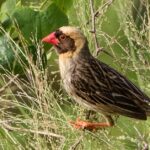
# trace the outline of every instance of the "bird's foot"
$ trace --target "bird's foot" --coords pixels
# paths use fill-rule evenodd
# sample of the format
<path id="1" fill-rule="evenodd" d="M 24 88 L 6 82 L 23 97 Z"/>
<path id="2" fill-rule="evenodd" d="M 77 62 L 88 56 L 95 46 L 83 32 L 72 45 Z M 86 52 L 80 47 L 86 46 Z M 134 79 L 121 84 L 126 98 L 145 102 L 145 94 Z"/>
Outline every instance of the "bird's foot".
<path id="1" fill-rule="evenodd" d="M 91 131 L 92 129 L 92 131 L 95 130 L 107 127 L 109 127 L 114 126 L 108 122 L 94 123 L 86 121 L 83 121 L 78 118 L 74 123 L 74 121 L 70 121 L 70 124 L 77 129 L 86 129 Z"/>

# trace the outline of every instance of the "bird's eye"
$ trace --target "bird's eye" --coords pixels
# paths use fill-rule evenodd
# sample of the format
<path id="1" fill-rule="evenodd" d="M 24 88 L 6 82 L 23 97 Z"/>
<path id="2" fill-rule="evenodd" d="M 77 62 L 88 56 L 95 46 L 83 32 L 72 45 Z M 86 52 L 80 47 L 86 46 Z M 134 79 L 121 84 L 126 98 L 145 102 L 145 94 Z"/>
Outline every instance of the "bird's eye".
<path id="1" fill-rule="evenodd" d="M 66 37 L 64 34 L 60 35 L 59 39 L 60 38 L 62 40 L 66 39 Z"/>

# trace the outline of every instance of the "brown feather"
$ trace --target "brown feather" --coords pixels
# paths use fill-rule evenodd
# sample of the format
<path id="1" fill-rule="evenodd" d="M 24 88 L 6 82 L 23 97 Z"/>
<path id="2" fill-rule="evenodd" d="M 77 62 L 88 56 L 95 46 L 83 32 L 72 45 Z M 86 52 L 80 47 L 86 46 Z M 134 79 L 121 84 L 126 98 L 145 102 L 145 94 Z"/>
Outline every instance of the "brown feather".
<path id="1" fill-rule="evenodd" d="M 70 38 L 74 40 L 74 45 L 75 49 L 73 51 L 71 47 L 69 48 L 71 49 L 59 54 L 59 62 L 61 75 L 66 91 L 79 103 L 96 111 L 101 112 L 105 114 L 119 114 L 130 117 L 138 119 L 146 120 L 148 115 L 150 114 L 150 104 L 149 106 L 150 101 L 149 97 L 144 94 L 141 90 L 125 77 L 119 73 L 119 72 L 100 61 L 96 59 L 91 55 L 88 47 L 88 43 L 86 39 L 81 32 L 77 29 L 69 27 L 70 28 L 64 27 L 58 29 L 68 37 L 68 43 Z M 66 45 L 66 43 L 61 44 Z"/>

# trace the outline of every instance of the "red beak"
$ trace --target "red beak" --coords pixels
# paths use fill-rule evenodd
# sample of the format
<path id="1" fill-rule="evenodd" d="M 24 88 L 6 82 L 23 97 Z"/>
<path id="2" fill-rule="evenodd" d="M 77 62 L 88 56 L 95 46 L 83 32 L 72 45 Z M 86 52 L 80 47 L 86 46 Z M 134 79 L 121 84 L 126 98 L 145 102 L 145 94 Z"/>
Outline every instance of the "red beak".
<path id="1" fill-rule="evenodd" d="M 52 32 L 52 33 L 42 39 L 42 43 L 43 42 L 49 43 L 53 45 L 57 45 L 59 42 L 55 35 L 55 32 Z"/>

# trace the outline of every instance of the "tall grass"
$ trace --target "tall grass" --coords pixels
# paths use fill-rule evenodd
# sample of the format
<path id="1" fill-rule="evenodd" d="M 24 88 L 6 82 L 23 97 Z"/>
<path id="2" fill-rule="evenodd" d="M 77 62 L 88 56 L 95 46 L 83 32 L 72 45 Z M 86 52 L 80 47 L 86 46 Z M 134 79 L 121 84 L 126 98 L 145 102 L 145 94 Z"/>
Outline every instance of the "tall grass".
<path id="1" fill-rule="evenodd" d="M 47 150 L 47 149 L 54 150 L 60 149 L 69 150 L 116 150 L 144 150 L 148 149 L 150 142 L 150 121 L 140 121 L 124 117 L 114 118 L 116 121 L 115 127 L 99 130 L 94 132 L 77 130 L 71 127 L 69 123 L 70 120 L 75 120 L 78 115 L 80 118 L 85 119 L 86 117 L 84 109 L 69 98 L 62 88 L 58 73 L 53 73 L 53 66 L 59 65 L 55 61 L 46 68 L 43 67 L 41 54 L 44 50 L 42 44 L 34 39 L 32 40 L 37 50 L 37 58 L 36 62 L 33 61 L 31 53 L 30 53 L 26 42 L 20 32 L 19 34 L 20 44 L 16 43 L 1 27 L 2 34 L 6 36 L 6 39 L 14 53 L 16 58 L 23 70 L 23 74 L 15 74 L 3 68 L 4 73 L 0 75 L 0 107 L 0 149 L 8 150 L 22 150 L 26 149 Z M 129 5 L 124 5 L 123 0 L 119 4 L 119 9 L 115 8 L 120 18 L 120 26 L 116 35 L 112 35 L 101 30 L 102 28 L 102 22 L 107 11 L 108 10 L 102 11 L 103 15 L 97 21 L 97 34 L 99 41 L 105 49 L 112 53 L 113 59 L 103 53 L 98 57 L 107 63 L 120 64 L 112 66 L 119 70 L 134 82 L 140 86 L 146 93 L 150 95 L 150 60 L 150 53 L 149 49 L 150 45 L 149 36 L 149 16 L 147 23 L 143 17 L 143 28 L 138 29 L 134 19 L 132 18 L 130 6 L 131 8 L 134 3 L 129 3 Z M 89 10 L 89 5 L 82 0 L 74 2 L 74 9 L 78 15 L 79 14 L 84 13 L 77 18 L 80 23 L 81 27 L 89 39 L 89 45 L 91 49 L 94 49 L 92 42 L 91 32 L 89 34 L 90 26 L 85 23 L 87 21 Z M 103 119 L 100 114 L 94 114 L 90 117 L 92 121 L 102 121 Z M 123 34 L 120 35 L 125 37 L 126 44 L 119 42 L 122 37 L 118 36 L 123 28 Z M 83 8 L 80 6 L 85 6 L 86 10 L 83 12 Z M 118 51 L 114 51 L 116 47 L 120 47 Z M 51 56 L 52 51 L 49 51 L 49 56 Z M 149 5 L 145 5 L 148 11 Z M 102 0 L 101 5 L 104 3 Z M 21 53 L 23 55 L 17 55 Z M 112 5 L 111 7 L 116 7 Z M 49 59 L 54 59 L 50 57 Z"/>

